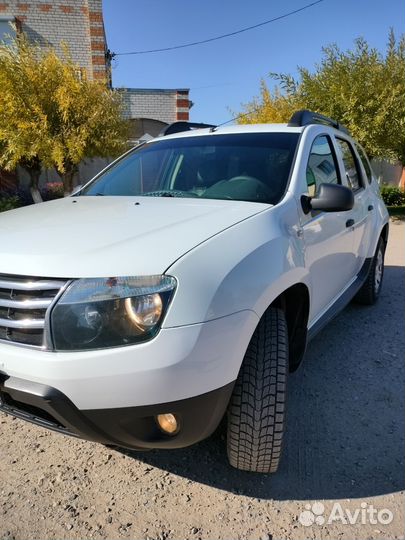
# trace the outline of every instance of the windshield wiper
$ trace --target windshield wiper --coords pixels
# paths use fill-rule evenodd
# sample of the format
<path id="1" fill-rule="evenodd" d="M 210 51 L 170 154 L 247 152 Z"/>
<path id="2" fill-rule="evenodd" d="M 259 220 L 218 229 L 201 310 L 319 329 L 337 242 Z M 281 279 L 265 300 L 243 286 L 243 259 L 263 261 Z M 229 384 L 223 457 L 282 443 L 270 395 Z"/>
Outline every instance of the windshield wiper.
<path id="1" fill-rule="evenodd" d="M 173 192 L 166 190 L 159 190 L 155 191 L 147 192 L 141 194 L 142 196 L 165 197 L 176 197 L 176 196 L 175 192 Z"/>
<path id="2" fill-rule="evenodd" d="M 194 193 L 186 191 L 176 190 L 155 190 L 157 191 L 146 192 L 139 195 L 143 196 L 166 197 L 181 198 L 198 197 L 198 195 Z"/>

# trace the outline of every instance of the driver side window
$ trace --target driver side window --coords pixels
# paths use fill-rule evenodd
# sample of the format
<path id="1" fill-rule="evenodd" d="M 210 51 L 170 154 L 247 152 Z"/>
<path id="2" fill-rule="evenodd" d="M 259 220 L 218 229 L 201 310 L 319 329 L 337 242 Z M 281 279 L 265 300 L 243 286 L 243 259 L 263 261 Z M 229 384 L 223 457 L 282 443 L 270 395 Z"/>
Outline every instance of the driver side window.
<path id="1" fill-rule="evenodd" d="M 323 135 L 316 137 L 312 145 L 306 171 L 306 177 L 308 193 L 310 197 L 314 197 L 319 189 L 319 185 L 323 183 L 331 183 L 338 184 L 339 182 L 338 172 L 334 151 L 330 140 L 328 136 Z"/>

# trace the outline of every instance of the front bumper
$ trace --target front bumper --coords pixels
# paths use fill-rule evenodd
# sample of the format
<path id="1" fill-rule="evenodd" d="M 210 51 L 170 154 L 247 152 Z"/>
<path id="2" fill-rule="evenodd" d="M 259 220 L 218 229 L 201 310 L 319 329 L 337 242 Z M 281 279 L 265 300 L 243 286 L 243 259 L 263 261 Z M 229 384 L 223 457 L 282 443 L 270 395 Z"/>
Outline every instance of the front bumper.
<path id="1" fill-rule="evenodd" d="M 232 391 L 234 383 L 196 397 L 163 404 L 135 407 L 92 410 L 78 410 L 75 406 L 63 393 L 52 387 L 8 376 L 0 373 L 0 411 L 64 434 L 102 443 L 137 449 L 148 448 L 178 448 L 191 445 L 207 437 L 216 429 L 226 410 Z M 173 435 L 163 434 L 156 422 L 156 415 L 166 413 L 174 413 L 179 423 L 179 431 Z"/>
<path id="2" fill-rule="evenodd" d="M 131 346 L 80 352 L 53 352 L 26 348 L 0 342 L 0 371 L 11 377 L 41 384 L 56 389 L 66 396 L 79 410 L 109 409 L 145 406 L 182 400 L 201 395 L 226 385 L 236 379 L 248 344 L 258 322 L 258 316 L 251 311 L 243 311 L 232 315 L 200 324 L 162 329 L 156 337 L 150 341 Z"/>
<path id="3" fill-rule="evenodd" d="M 190 445 L 210 435 L 224 415 L 248 343 L 258 321 L 257 315 L 249 310 L 204 323 L 164 329 L 151 341 L 132 346 L 81 352 L 52 352 L 21 347 L 0 343 L 0 391 L 2 403 L 0 410 L 62 433 L 104 443 L 133 448 L 174 448 Z M 156 424 L 156 414 L 173 413 L 179 418 L 180 430 L 172 436 L 163 433 Z"/>

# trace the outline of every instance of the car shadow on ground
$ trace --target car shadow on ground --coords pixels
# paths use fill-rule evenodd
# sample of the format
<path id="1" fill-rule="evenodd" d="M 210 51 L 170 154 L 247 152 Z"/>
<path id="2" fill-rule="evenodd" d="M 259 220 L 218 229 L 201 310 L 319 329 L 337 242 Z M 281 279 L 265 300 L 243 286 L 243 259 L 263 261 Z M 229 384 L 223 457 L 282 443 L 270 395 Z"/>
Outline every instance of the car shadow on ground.
<path id="1" fill-rule="evenodd" d="M 225 430 L 223 426 L 210 438 L 195 446 L 179 450 L 140 452 L 122 451 L 144 463 L 198 482 L 231 492 L 264 499 L 286 500 L 361 498 L 399 491 L 404 488 L 403 392 L 404 380 L 403 362 L 404 354 L 404 290 L 405 267 L 386 267 L 384 288 L 378 304 L 370 308 L 351 304 L 309 345 L 304 364 L 289 378 L 288 420 L 283 459 L 276 475 L 264 475 L 241 472 L 231 468 L 227 463 L 225 445 Z"/>

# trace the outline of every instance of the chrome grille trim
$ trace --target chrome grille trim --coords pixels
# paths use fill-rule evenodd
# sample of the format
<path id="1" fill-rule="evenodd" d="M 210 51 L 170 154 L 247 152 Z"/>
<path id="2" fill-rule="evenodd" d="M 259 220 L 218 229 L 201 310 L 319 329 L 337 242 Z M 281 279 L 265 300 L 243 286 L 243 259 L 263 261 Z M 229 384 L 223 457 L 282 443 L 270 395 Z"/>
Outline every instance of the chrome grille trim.
<path id="1" fill-rule="evenodd" d="M 66 280 L 25 276 L 8 275 L 0 274 L 0 342 L 4 343 L 37 348 L 48 349 L 52 348 L 51 340 L 48 334 L 50 311 L 57 300 L 66 289 L 70 281 Z"/>
<path id="2" fill-rule="evenodd" d="M 28 291 L 33 291 L 40 290 L 38 291 L 49 290 L 59 290 L 67 281 L 51 280 L 44 279 L 38 278 L 25 278 L 21 277 L 22 281 L 17 280 L 13 279 L 4 279 L 4 277 L 0 277 L 0 289 L 8 289 Z"/>
<path id="3" fill-rule="evenodd" d="M 18 329 L 43 329 L 45 325 L 45 319 L 8 319 L 0 318 L 0 326 L 7 328 Z"/>
<path id="4" fill-rule="evenodd" d="M 12 308 L 28 310 L 31 309 L 45 309 L 49 307 L 53 302 L 53 298 L 36 299 L 28 300 L 14 300 L 4 299 L 0 298 L 0 307 Z"/>

